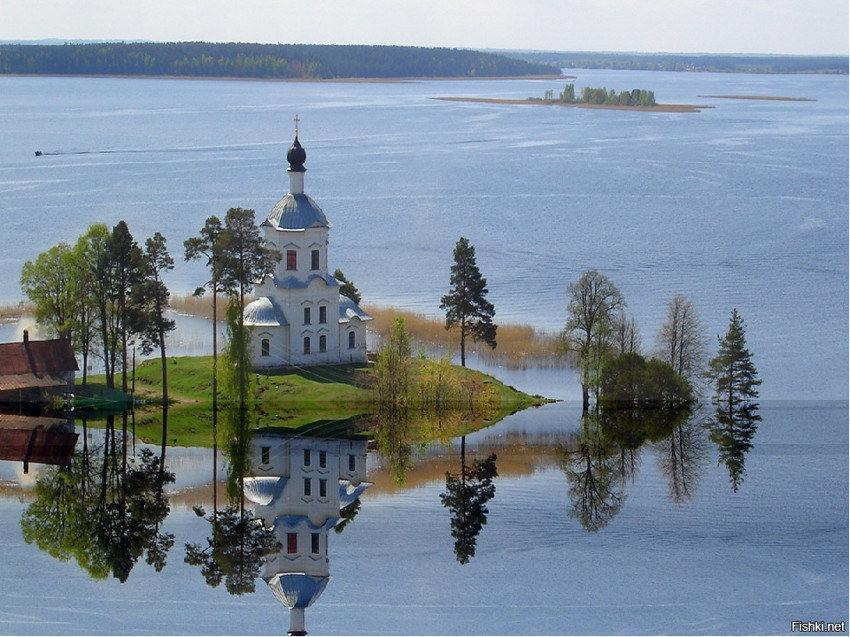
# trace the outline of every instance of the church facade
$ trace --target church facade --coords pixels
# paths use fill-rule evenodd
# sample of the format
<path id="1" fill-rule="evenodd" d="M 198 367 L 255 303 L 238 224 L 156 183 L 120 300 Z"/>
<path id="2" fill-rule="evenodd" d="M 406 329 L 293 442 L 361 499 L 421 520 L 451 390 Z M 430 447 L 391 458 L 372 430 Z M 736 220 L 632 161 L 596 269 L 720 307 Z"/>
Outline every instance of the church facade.
<path id="1" fill-rule="evenodd" d="M 300 144 L 296 128 L 295 139 L 287 154 L 289 183 L 289 191 L 272 209 L 260 226 L 268 245 L 278 248 L 282 257 L 275 270 L 266 274 L 255 288 L 256 299 L 244 307 L 245 325 L 252 329 L 253 365 L 258 368 L 366 362 L 366 323 L 372 319 L 353 301 L 339 292 L 339 283 L 328 271 L 328 243 L 331 224 L 318 204 L 304 192 L 304 184 L 306 152 Z"/>
<path id="2" fill-rule="evenodd" d="M 278 601 L 289 610 L 290 622 L 288 635 L 306 635 L 305 612 L 321 595 L 331 580 L 329 554 L 330 530 L 356 515 L 356 504 L 361 495 L 372 483 L 366 481 L 367 442 L 363 440 L 322 439 L 305 436 L 294 436 L 258 430 L 252 438 L 250 453 L 253 475 L 244 477 L 244 495 L 255 507 L 255 514 L 265 527 L 273 531 L 280 545 L 279 551 L 265 558 L 262 577 Z"/>

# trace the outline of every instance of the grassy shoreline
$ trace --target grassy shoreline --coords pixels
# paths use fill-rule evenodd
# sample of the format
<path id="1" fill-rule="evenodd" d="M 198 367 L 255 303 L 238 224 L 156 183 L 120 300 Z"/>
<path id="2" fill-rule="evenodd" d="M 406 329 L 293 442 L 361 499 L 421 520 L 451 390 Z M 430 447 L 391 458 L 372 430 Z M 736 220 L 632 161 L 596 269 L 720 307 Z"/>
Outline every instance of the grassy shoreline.
<path id="1" fill-rule="evenodd" d="M 375 406 L 370 388 L 371 365 L 366 364 L 343 365 L 262 371 L 255 373 L 251 385 L 253 417 L 257 427 L 318 435 L 343 432 L 370 436 Z M 212 447 L 212 356 L 199 357 L 169 357 L 168 362 L 169 401 L 167 431 L 167 443 L 177 446 Z M 525 394 L 482 372 L 454 366 L 459 378 L 471 386 L 496 388 L 498 403 L 486 419 L 465 417 L 469 414 L 465 406 L 449 409 L 446 413 L 460 416 L 451 432 L 460 435 L 491 425 L 514 412 L 551 401 L 542 397 Z M 160 359 L 150 359 L 137 366 L 135 373 L 135 400 L 146 404 L 137 405 L 134 415 L 135 434 L 146 443 L 160 444 L 162 440 L 161 374 Z M 114 392 L 104 391 L 105 376 L 93 376 L 85 389 L 78 383 L 80 393 L 117 397 Z M 414 371 L 421 362 L 411 358 Z"/>

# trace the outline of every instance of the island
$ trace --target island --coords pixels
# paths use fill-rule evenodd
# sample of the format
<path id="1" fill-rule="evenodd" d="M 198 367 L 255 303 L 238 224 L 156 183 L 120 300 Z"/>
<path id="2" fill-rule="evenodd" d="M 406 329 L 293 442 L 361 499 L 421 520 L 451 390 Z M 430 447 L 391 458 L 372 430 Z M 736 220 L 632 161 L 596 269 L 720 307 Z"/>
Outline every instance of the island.
<path id="1" fill-rule="evenodd" d="M 569 83 L 556 99 L 552 90 L 547 90 L 543 98 L 531 97 L 524 99 L 485 98 L 475 97 L 437 97 L 432 99 L 449 101 L 475 102 L 501 104 L 531 104 L 565 106 L 586 108 L 647 111 L 652 112 L 698 112 L 703 109 L 713 107 L 684 104 L 660 104 L 655 101 L 654 92 L 644 89 L 617 92 L 612 89 L 584 87 L 580 96 L 576 96 L 574 83 Z"/>

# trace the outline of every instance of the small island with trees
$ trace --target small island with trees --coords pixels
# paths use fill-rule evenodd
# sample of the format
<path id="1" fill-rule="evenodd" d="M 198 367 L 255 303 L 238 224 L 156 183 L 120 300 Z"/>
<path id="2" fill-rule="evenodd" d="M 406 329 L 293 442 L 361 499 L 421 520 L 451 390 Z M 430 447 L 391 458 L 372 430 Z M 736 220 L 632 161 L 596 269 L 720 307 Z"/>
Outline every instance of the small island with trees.
<path id="1" fill-rule="evenodd" d="M 544 97 L 529 97 L 525 99 L 513 99 L 458 97 L 439 97 L 434 99 L 449 101 L 460 101 L 507 104 L 536 104 L 608 109 L 635 110 L 663 112 L 696 112 L 709 107 L 684 104 L 661 104 L 656 102 L 654 91 L 645 89 L 622 90 L 618 92 L 612 89 L 584 87 L 578 96 L 576 92 L 575 84 L 570 81 L 556 99 L 553 89 L 546 90 Z"/>

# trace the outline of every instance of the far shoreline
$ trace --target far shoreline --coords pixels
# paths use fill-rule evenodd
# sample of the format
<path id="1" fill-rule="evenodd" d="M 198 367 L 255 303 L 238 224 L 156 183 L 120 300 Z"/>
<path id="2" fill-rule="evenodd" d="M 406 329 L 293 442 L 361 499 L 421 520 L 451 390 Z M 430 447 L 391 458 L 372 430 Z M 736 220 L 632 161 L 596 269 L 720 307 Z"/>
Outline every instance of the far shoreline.
<path id="1" fill-rule="evenodd" d="M 428 81 L 494 80 L 552 80 L 575 79 L 575 76 L 554 74 L 548 75 L 490 76 L 421 76 L 399 77 L 357 77 L 335 78 L 285 78 L 263 77 L 211 76 L 173 75 L 98 74 L 46 74 L 37 73 L 25 74 L 8 73 L 0 75 L 0 77 L 59 78 L 130 79 L 185 80 L 216 81 L 275 82 L 302 82 L 311 83 L 315 82 L 338 83 L 412 83 Z"/>

